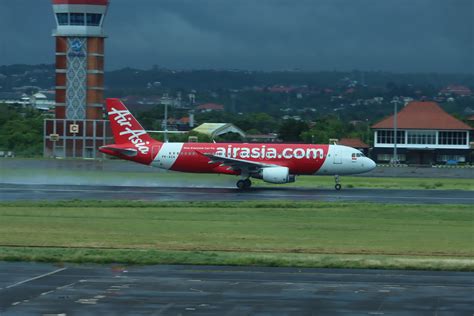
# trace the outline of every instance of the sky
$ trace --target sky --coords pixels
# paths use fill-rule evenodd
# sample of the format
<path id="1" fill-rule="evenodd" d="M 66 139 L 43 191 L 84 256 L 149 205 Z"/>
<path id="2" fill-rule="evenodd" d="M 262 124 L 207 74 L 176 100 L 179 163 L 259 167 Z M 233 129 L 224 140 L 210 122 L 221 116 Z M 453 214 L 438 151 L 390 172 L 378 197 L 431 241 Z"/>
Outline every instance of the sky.
<path id="1" fill-rule="evenodd" d="M 299 69 L 309 71 L 335 70 L 340 71 L 360 70 L 364 71 L 474 73 L 474 0 L 112 0 L 105 22 L 106 39 L 106 68 L 110 70 L 128 67 L 147 69 L 154 65 L 174 69 L 213 69 L 282 70 Z M 51 34 L 55 24 L 50 0 L 0 0 L 0 65 L 19 63 L 34 64 L 54 62 L 54 41 Z"/>

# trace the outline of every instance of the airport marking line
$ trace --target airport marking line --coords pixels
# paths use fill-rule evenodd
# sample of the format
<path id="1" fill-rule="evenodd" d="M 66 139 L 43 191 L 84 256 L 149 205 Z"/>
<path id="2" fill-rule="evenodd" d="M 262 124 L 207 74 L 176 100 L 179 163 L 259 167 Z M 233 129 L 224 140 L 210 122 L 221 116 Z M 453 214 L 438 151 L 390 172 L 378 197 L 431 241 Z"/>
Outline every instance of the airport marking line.
<path id="1" fill-rule="evenodd" d="M 29 282 L 43 278 L 60 272 L 65 270 L 68 268 L 62 268 L 54 271 L 37 276 L 32 278 L 15 283 L 4 288 L 6 288 L 7 289 L 15 287 Z"/>

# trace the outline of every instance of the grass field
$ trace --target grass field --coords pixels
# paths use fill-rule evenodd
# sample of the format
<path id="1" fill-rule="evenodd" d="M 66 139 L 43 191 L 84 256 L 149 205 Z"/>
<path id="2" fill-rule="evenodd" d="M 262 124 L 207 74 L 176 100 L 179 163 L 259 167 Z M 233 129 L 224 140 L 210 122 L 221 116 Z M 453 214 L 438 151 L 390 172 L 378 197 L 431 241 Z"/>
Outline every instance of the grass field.
<path id="1" fill-rule="evenodd" d="M 130 172 L 90 171 L 64 170 L 2 170 L 2 181 L 12 183 L 34 183 L 112 185 L 119 184 L 123 185 L 174 186 L 225 186 L 234 187 L 237 177 L 233 176 L 209 174 L 196 174 L 173 172 L 160 172 L 156 169 L 150 168 L 150 172 Z M 344 188 L 403 189 L 410 189 L 474 190 L 474 179 L 438 178 L 415 178 L 381 177 L 343 176 L 341 182 Z M 334 188 L 334 176 L 298 176 L 295 183 L 280 185 L 275 185 L 253 179 L 254 186 L 276 186 L 322 188 Z"/>
<path id="2" fill-rule="evenodd" d="M 291 266 L 399 268 L 474 270 L 474 228 L 473 221 L 474 209 L 467 205 L 397 205 L 350 203 L 293 202 L 202 202 L 154 203 L 121 201 L 111 202 L 75 202 L 49 203 L 0 203 L 0 260 L 148 263 L 243 264 Z"/>

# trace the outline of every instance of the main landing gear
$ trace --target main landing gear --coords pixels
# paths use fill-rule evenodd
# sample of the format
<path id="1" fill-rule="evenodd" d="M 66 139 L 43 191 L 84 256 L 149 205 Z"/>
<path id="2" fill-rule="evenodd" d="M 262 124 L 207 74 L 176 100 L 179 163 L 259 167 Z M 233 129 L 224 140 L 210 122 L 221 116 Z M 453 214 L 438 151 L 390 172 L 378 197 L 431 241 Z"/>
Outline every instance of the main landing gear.
<path id="1" fill-rule="evenodd" d="M 251 180 L 247 178 L 248 179 L 242 179 L 237 181 L 236 185 L 238 189 L 248 189 L 250 188 L 252 184 Z"/>
<path id="2" fill-rule="evenodd" d="M 337 191 L 341 190 L 341 184 L 339 182 L 339 176 L 337 175 L 335 175 L 335 181 L 336 185 L 335 183 L 335 188 Z"/>

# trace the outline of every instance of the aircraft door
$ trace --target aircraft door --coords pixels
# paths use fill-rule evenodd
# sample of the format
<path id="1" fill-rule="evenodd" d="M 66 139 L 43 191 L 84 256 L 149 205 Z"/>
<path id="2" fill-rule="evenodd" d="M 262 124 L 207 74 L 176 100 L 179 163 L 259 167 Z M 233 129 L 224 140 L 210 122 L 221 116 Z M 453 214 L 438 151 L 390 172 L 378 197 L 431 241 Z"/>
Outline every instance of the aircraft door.
<path id="1" fill-rule="evenodd" d="M 334 146 L 334 158 L 333 163 L 336 164 L 342 164 L 342 151 L 336 146 Z"/>
<path id="2" fill-rule="evenodd" d="M 151 155 L 151 160 L 156 164 L 159 166 L 162 161 L 161 162 L 161 157 L 158 156 L 158 154 L 161 148 L 161 146 L 152 146 Z"/>

